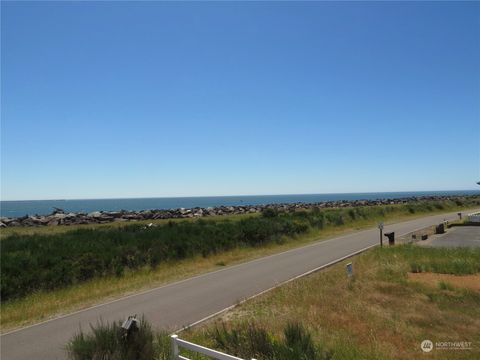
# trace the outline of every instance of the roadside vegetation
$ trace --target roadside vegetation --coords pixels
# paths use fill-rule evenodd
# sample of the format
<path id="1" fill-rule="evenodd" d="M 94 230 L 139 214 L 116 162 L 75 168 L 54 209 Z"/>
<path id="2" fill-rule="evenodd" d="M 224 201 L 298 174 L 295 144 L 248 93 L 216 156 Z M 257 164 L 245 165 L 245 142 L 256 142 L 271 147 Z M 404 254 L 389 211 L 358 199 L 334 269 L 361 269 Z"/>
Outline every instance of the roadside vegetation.
<path id="1" fill-rule="evenodd" d="M 460 341 L 471 342 L 473 346 L 468 350 L 434 350 L 427 355 L 436 359 L 467 359 L 480 358 L 480 349 L 477 345 L 480 341 L 480 290 L 464 285 L 463 279 L 474 276 L 480 280 L 480 268 L 472 268 L 471 264 L 478 264 L 480 249 L 439 249 L 419 247 L 410 244 L 387 248 L 376 248 L 326 269 L 289 283 L 239 305 L 219 318 L 179 333 L 181 338 L 246 359 L 271 360 L 360 359 L 412 359 L 424 355 L 419 344 L 426 339 L 436 342 Z M 129 346 L 122 342 L 118 326 L 100 324 L 89 334 L 82 333 L 75 336 L 68 346 L 70 358 L 75 359 L 134 359 L 126 355 L 130 345 L 134 349 L 140 346 L 133 341 Z M 170 359 L 170 353 L 168 333 L 164 332 L 139 337 L 149 339 L 147 346 L 149 356 L 143 359 Z M 420 273 L 441 279 L 444 274 L 455 274 L 453 282 L 435 281 L 424 282 L 413 279 L 409 276 L 420 269 L 429 273 Z M 206 357 L 183 350 L 182 355 L 194 360 L 206 360 Z M 346 262 L 353 262 L 354 277 L 348 278 L 345 269 Z M 452 260 L 463 264 L 453 268 L 448 265 Z M 139 327 L 151 332 L 149 324 Z"/>
<path id="2" fill-rule="evenodd" d="M 149 227 L 144 224 L 132 224 L 121 226 L 102 226 L 91 228 L 75 228 L 70 231 L 56 231 L 50 234 L 42 227 L 40 233 L 23 234 L 20 228 L 1 240 L 1 266 L 2 326 L 3 330 L 92 304 L 96 301 L 143 288 L 153 287 L 163 283 L 289 248 L 312 240 L 335 235 L 344 232 L 372 226 L 377 220 L 404 219 L 431 213 L 471 208 L 480 205 L 480 199 L 472 198 L 461 202 L 449 201 L 422 201 L 401 205 L 329 209 L 316 209 L 286 213 L 266 211 L 259 216 L 246 216 L 192 220 L 164 221 Z"/>
<path id="3" fill-rule="evenodd" d="M 403 208 L 396 206 L 380 206 L 378 207 L 359 207 L 347 209 L 337 209 L 302 211 L 281 213 L 268 209 L 259 217 L 251 217 L 237 221 L 200 219 L 196 221 L 170 222 L 160 226 L 131 225 L 119 228 L 80 229 L 59 234 L 25 235 L 13 235 L 1 241 L 1 271 L 2 275 L 1 296 L 3 300 L 21 297 L 40 290 L 50 290 L 84 282 L 96 277 L 114 276 L 122 276 L 125 270 L 134 270 L 146 266 L 156 268 L 161 262 L 180 260 L 198 255 L 205 257 L 221 252 L 240 247 L 257 247 L 271 243 L 282 243 L 288 239 L 305 233 L 312 229 L 321 230 L 327 226 L 340 226 L 354 222 L 358 219 L 365 220 L 383 217 Z M 406 205 L 407 211 L 416 213 L 445 208 L 445 204 L 438 202 L 424 202 Z"/>
<path id="4" fill-rule="evenodd" d="M 151 325 L 143 318 L 139 322 L 138 330 L 127 333 L 122 327 L 122 320 L 112 324 L 100 322 L 95 326 L 91 326 L 90 333 L 86 333 L 79 331 L 67 345 L 66 349 L 69 357 L 76 360 L 109 359 L 113 360 L 116 359 L 149 360 L 158 358 L 161 350 L 158 345 L 154 344 L 155 338 Z"/>
<path id="5" fill-rule="evenodd" d="M 480 249 L 440 249 L 419 247 L 414 245 L 402 245 L 391 248 L 376 248 L 317 273 L 284 285 L 238 306 L 218 319 L 180 334 L 182 337 L 200 344 L 243 356 L 243 358 L 274 359 L 267 346 L 262 346 L 265 352 L 253 347 L 265 338 L 274 343 L 284 337 L 285 327 L 292 323 L 299 323 L 310 336 L 314 347 L 320 350 L 320 358 L 347 359 L 412 359 L 424 355 L 419 345 L 425 338 L 435 342 L 471 342 L 472 350 L 434 350 L 428 354 L 431 358 L 446 359 L 450 358 L 463 359 L 480 358 L 480 289 L 474 285 L 480 282 Z M 248 336 L 239 335 L 251 343 L 236 349 L 235 345 L 238 341 L 232 334 L 248 334 L 251 329 L 263 329 L 267 333 L 251 340 Z M 434 281 L 425 282 L 409 275 L 418 270 Z M 354 278 L 346 276 L 345 265 L 348 261 L 353 263 Z M 443 274 L 454 274 L 449 282 L 442 281 Z M 291 357 L 295 359 L 310 358 L 304 352 L 303 357 Z M 452 261 L 458 265 L 449 266 Z"/>
<path id="6" fill-rule="evenodd" d="M 168 332 L 162 331 L 154 334 L 150 324 L 143 318 L 139 324 L 139 329 L 127 337 L 125 331 L 121 326 L 121 321 L 111 324 L 101 322 L 91 328 L 89 333 L 79 331 L 65 347 L 69 358 L 75 360 L 88 360 L 95 359 L 114 360 L 118 359 L 131 360 L 171 360 L 172 356 L 170 338 Z M 228 329 L 224 326 L 216 328 L 209 334 L 217 345 L 229 354 L 234 353 L 249 360 L 252 353 L 259 359 L 286 360 L 313 360 L 332 359 L 332 354 L 314 343 L 311 333 L 300 323 L 287 323 L 283 331 L 283 336 L 278 339 L 274 339 L 265 328 L 258 327 L 253 323 L 234 329 Z M 188 350 L 182 352 L 192 360 L 208 358 Z"/>

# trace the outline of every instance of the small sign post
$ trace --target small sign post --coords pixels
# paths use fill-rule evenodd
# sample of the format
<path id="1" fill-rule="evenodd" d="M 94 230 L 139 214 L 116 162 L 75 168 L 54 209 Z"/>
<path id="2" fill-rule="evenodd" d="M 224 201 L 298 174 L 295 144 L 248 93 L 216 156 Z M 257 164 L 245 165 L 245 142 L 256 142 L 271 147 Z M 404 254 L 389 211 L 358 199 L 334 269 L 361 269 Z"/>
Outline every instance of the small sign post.
<path id="1" fill-rule="evenodd" d="M 353 275 L 353 267 L 352 263 L 348 263 L 347 265 L 346 263 L 346 269 L 348 277 L 351 278 Z"/>
<path id="2" fill-rule="evenodd" d="M 379 222 L 378 224 L 378 228 L 380 231 L 380 244 L 382 248 L 383 246 L 383 232 L 384 224 L 383 222 Z"/>

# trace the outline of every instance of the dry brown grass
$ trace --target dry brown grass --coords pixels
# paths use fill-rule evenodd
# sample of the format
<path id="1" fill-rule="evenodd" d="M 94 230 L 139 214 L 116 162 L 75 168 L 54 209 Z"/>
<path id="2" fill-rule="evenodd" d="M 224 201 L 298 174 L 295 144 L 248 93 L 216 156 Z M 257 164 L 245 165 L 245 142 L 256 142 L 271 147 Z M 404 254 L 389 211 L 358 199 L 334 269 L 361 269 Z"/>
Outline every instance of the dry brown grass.
<path id="1" fill-rule="evenodd" d="M 409 273 L 408 276 L 409 280 L 418 282 L 432 286 L 437 286 L 441 287 L 442 283 L 445 284 L 450 284 L 454 288 L 465 288 L 480 291 L 480 274 L 466 275 L 460 275 L 462 276 L 447 274 L 425 273 Z"/>
<path id="2" fill-rule="evenodd" d="M 465 288 L 463 282 L 457 282 L 454 289 L 442 289 L 435 283 L 420 283 L 408 278 L 409 265 L 406 261 L 392 253 L 382 253 L 382 249 L 375 249 L 349 260 L 354 263 L 355 279 L 348 279 L 345 270 L 345 261 L 320 272 L 287 284 L 243 304 L 199 328 L 187 331 L 185 336 L 205 344 L 211 344 L 207 332 L 220 320 L 232 327 L 252 320 L 279 336 L 286 323 L 299 320 L 312 331 L 317 342 L 334 351 L 334 359 L 415 359 L 425 355 L 420 348 L 421 340 L 428 339 L 436 341 L 470 341 L 473 345 L 473 350 L 435 350 L 427 355 L 431 358 L 480 358 L 480 291 Z M 391 257 L 387 262 L 385 257 Z"/>

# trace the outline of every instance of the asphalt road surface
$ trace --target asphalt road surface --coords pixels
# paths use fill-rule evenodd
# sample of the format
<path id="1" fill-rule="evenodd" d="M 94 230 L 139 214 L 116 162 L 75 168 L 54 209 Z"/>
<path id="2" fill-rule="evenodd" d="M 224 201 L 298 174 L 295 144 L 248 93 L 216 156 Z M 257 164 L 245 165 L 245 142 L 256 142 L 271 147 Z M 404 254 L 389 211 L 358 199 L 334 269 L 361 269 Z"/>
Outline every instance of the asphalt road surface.
<path id="1" fill-rule="evenodd" d="M 421 241 L 420 244 L 425 246 L 442 247 L 480 247 L 480 226 L 463 226 L 461 227 L 453 227 L 447 230 L 446 234 L 439 235 L 435 235 L 426 241 Z"/>
<path id="2" fill-rule="evenodd" d="M 318 242 L 288 251 L 208 273 L 90 308 L 62 317 L 41 323 L 2 335 L 0 339 L 1 351 L 1 360 L 32 359 L 66 359 L 65 345 L 80 326 L 85 330 L 89 330 L 89 324 L 96 324 L 100 318 L 104 321 L 117 321 L 133 314 L 142 314 L 157 328 L 166 328 L 173 330 L 192 324 L 235 304 L 240 300 L 247 298 L 271 288 L 276 285 L 353 254 L 379 243 L 379 231 L 375 228 L 352 234 Z M 384 232 L 395 231 L 396 236 L 439 223 L 445 219 L 449 220 L 457 218 L 456 213 L 448 213 L 385 226 Z"/>

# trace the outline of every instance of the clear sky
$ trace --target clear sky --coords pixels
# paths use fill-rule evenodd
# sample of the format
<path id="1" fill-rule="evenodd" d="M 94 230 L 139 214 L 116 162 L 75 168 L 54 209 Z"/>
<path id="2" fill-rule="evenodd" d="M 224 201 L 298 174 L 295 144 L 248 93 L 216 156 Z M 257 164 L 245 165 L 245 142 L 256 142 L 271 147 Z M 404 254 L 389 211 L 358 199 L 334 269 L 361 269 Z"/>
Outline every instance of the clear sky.
<path id="1" fill-rule="evenodd" d="M 480 3 L 413 2 L 407 3 L 377 2 L 258 3 L 62 2 L 1 2 L 1 171 L 1 196 L 3 200 L 268 194 L 476 189 L 480 174 Z"/>

